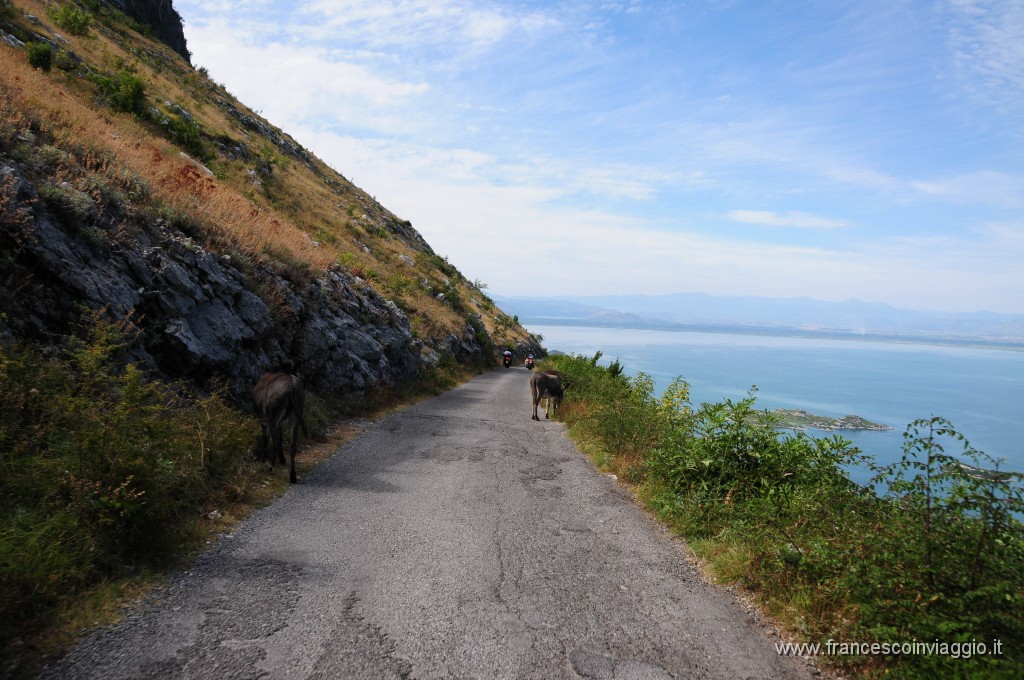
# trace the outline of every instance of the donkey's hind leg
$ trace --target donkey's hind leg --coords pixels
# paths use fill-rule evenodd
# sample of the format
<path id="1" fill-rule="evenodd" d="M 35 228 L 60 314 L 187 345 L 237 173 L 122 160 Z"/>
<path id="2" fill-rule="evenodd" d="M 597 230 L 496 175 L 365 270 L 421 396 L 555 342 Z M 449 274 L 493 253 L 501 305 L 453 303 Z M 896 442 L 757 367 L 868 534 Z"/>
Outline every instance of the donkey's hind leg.
<path id="1" fill-rule="evenodd" d="M 300 419 L 293 415 L 291 422 L 291 429 L 290 476 L 290 483 L 297 483 L 296 462 L 297 449 L 300 425 Z"/>

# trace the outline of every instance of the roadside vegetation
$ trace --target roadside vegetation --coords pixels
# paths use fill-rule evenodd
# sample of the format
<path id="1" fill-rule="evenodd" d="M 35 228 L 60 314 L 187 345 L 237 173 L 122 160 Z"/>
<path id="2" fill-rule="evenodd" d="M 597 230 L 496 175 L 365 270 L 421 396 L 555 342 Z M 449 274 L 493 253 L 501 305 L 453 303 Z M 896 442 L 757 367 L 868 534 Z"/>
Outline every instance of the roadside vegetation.
<path id="1" fill-rule="evenodd" d="M 224 390 L 201 395 L 187 385 L 156 381 L 127 361 L 137 328 L 129 322 L 113 323 L 93 313 L 61 352 L 0 342 L 0 678 L 33 677 L 43 659 L 58 654 L 84 631 L 117 618 L 122 606 L 183 564 L 252 509 L 270 502 L 288 487 L 284 467 L 272 468 L 257 454 L 261 428 L 245 405 L 234 403 Z M 356 404 L 308 393 L 306 418 L 314 444 L 300 453 L 300 474 L 334 452 L 350 432 L 339 432 L 336 424 L 348 416 L 370 417 L 401 404 L 449 389 L 466 378 L 465 368 L 448 361 L 401 390 L 377 391 Z"/>
<path id="2" fill-rule="evenodd" d="M 679 377 L 658 397 L 648 375 L 626 376 L 617 361 L 602 366 L 599 353 L 591 357 L 559 355 L 546 359 L 543 368 L 560 370 L 569 386 L 559 414 L 573 437 L 601 468 L 615 473 L 634 487 L 642 501 L 681 535 L 717 580 L 743 586 L 801 642 L 821 643 L 821 661 L 856 675 L 896 677 L 1020 677 L 1024 668 L 1024 503 L 1023 475 L 999 471 L 997 461 L 972 448 L 952 424 L 938 417 L 913 422 L 906 428 L 902 459 L 883 467 L 839 436 L 820 437 L 782 432 L 772 414 L 756 408 L 754 391 L 744 400 L 692 405 L 687 383 Z M 825 654 L 829 639 L 835 643 L 946 643 L 949 654 Z M 875 473 L 871 489 L 852 483 L 842 470 L 852 465 L 866 466 Z"/>
<path id="3" fill-rule="evenodd" d="M 118 367 L 124 328 L 98 323 L 59 356 L 46 356 L 31 348 L 0 345 L 0 605 L 0 637 L 8 667 L 0 669 L 2 675 L 16 674 L 24 652 L 30 652 L 37 634 L 52 627 L 62 608 L 99 583 L 135 575 L 174 560 L 199 534 L 202 515 L 226 504 L 243 500 L 260 475 L 248 452 L 258 433 L 256 421 L 229 407 L 222 395 L 197 396 L 180 387 L 153 382 L 132 366 Z"/>

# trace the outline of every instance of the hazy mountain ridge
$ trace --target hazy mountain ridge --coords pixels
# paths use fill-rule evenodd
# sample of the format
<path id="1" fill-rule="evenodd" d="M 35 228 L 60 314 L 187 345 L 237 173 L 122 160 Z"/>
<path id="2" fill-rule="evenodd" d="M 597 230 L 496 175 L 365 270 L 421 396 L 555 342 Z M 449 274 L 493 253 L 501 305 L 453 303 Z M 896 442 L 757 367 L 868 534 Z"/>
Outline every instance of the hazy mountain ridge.
<path id="1" fill-rule="evenodd" d="M 525 323 L 537 323 L 679 329 L 709 329 L 832 335 L 847 335 L 939 341 L 1024 344 L 1024 316 L 989 312 L 956 313 L 900 309 L 887 304 L 857 300 L 834 302 L 807 298 L 770 298 L 751 296 L 716 296 L 703 293 L 676 293 L 657 296 L 638 295 L 566 296 L 556 298 L 507 297 L 495 296 L 495 300 Z"/>

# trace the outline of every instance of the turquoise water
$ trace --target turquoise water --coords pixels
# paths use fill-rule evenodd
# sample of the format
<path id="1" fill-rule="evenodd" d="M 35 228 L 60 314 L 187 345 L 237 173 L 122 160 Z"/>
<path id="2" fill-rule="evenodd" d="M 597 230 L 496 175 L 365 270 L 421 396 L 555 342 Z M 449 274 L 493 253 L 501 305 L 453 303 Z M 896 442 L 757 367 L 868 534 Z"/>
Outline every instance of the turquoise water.
<path id="1" fill-rule="evenodd" d="M 756 384 L 758 408 L 800 408 L 817 414 L 836 417 L 853 414 L 893 427 L 892 432 L 839 432 L 883 464 L 901 456 L 902 434 L 912 420 L 934 416 L 946 418 L 978 449 L 996 458 L 1006 458 L 1002 469 L 1024 471 L 1024 352 L 933 345 L 731 334 L 529 325 L 529 330 L 543 335 L 546 349 L 591 355 L 598 350 L 604 351 L 604 363 L 617 358 L 630 376 L 642 371 L 652 376 L 659 394 L 675 376 L 683 376 L 690 384 L 693 403 L 742 398 Z M 857 482 L 865 482 L 871 473 L 856 469 L 850 473 Z"/>

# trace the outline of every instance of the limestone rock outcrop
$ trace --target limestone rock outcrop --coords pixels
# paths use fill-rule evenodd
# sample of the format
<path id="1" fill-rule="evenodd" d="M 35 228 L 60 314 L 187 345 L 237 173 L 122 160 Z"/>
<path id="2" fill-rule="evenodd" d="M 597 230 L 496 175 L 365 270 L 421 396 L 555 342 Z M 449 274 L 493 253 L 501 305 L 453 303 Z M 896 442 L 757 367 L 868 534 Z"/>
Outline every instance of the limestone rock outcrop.
<path id="1" fill-rule="evenodd" d="M 107 0 L 109 4 L 123 12 L 128 16 L 151 28 L 158 39 L 169 46 L 187 62 L 191 63 L 183 29 L 182 18 L 173 6 L 172 0 Z"/>
<path id="2" fill-rule="evenodd" d="M 130 359 L 173 379 L 185 379 L 201 385 L 223 383 L 242 399 L 260 374 L 286 358 L 295 359 L 310 389 L 325 393 L 357 394 L 369 388 L 400 384 L 415 376 L 422 365 L 444 353 L 460 358 L 482 357 L 483 349 L 471 324 L 461 336 L 438 339 L 431 347 L 413 337 L 406 314 L 339 266 L 317 275 L 276 271 L 265 265 L 211 252 L 162 219 L 140 217 L 133 228 L 118 226 L 104 214 L 63 215 L 41 197 L 17 166 L 0 161 L 0 205 L 0 251 L 5 252 L 0 281 L 0 336 L 52 342 L 74 331 L 86 311 L 104 310 L 113 319 L 133 318 L 139 330 Z"/>

